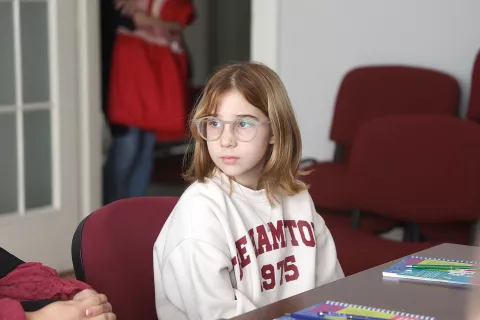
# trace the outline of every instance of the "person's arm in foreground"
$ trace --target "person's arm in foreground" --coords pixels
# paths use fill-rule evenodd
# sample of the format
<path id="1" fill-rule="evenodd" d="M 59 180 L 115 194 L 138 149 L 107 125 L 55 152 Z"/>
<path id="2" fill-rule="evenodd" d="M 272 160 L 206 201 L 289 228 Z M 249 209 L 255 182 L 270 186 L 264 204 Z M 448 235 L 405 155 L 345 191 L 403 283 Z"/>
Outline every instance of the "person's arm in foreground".
<path id="1" fill-rule="evenodd" d="M 55 301 L 62 300 L 73 300 L 80 305 L 82 301 L 87 300 L 84 304 L 89 304 L 90 299 L 95 299 L 89 306 L 88 315 L 93 316 L 103 313 L 102 309 L 111 312 L 111 305 L 105 299 L 94 296 L 101 296 L 88 285 L 82 282 L 75 280 L 65 280 L 60 278 L 56 271 L 39 263 L 33 262 L 26 263 L 0 247 L 0 319 L 19 319 L 23 320 L 27 316 L 26 311 L 39 309 L 52 303 L 58 305 Z M 98 305 L 94 304 L 98 299 L 106 301 Z M 56 309 L 55 306 L 46 310 Z"/>

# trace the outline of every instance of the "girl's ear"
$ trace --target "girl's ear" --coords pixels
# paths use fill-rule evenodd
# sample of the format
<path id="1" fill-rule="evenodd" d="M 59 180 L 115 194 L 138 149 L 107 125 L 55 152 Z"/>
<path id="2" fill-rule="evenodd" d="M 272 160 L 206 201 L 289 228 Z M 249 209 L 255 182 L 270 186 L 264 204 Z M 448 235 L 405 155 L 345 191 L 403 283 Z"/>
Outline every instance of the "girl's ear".
<path id="1" fill-rule="evenodd" d="M 272 135 L 269 141 L 269 144 L 274 144 L 274 136 Z"/>

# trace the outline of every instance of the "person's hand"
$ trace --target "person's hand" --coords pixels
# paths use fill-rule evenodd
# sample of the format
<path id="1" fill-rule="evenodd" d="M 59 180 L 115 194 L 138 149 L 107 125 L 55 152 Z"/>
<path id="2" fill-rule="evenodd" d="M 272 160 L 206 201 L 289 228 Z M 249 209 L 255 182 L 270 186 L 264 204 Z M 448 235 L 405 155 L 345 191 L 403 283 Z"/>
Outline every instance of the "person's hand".
<path id="1" fill-rule="evenodd" d="M 141 11 L 137 11 L 132 17 L 133 21 L 137 28 L 141 28 L 162 36 L 168 41 L 171 42 L 176 35 L 178 35 L 183 30 L 184 26 L 178 22 L 170 21 L 163 21 L 155 18 Z"/>
<path id="2" fill-rule="evenodd" d="M 106 296 L 102 294 L 95 294 L 80 300 L 62 301 L 53 303 L 35 312 L 30 313 L 26 313 L 27 320 L 116 320 L 116 316 L 112 312 L 112 308 L 108 301 Z"/>
<path id="3" fill-rule="evenodd" d="M 168 21 L 156 20 L 155 25 L 154 32 L 161 35 L 162 36 L 170 43 L 177 42 L 182 39 L 181 38 L 181 30 L 182 32 L 184 26 L 181 24 L 177 22 L 173 21 Z"/>
<path id="4" fill-rule="evenodd" d="M 86 289 L 81 291 L 74 296 L 72 300 L 77 301 L 83 300 L 89 297 L 95 295 L 99 295 L 97 294 L 99 293 L 92 289 Z"/>
<path id="5" fill-rule="evenodd" d="M 173 33 L 177 32 L 181 32 L 183 30 L 184 26 L 178 22 L 174 21 L 166 21 L 158 20 L 157 26 L 169 32 L 173 32 Z"/>
<path id="6" fill-rule="evenodd" d="M 110 303 L 106 300 L 105 303 L 101 305 L 96 305 L 89 308 L 86 312 L 89 316 L 95 316 L 100 314 L 105 311 L 101 311 L 103 310 L 108 310 L 108 312 L 112 312 L 112 307 Z M 92 297 L 96 295 L 99 295 L 99 293 L 92 289 L 86 289 L 78 293 L 73 297 L 73 301 L 82 301 Z"/>

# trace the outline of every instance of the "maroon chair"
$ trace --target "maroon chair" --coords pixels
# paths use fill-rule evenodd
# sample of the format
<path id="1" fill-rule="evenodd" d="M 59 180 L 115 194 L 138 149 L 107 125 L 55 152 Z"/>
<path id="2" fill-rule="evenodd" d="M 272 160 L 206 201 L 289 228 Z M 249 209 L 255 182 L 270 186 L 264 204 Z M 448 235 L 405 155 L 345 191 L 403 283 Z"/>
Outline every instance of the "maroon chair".
<path id="1" fill-rule="evenodd" d="M 468 224 L 469 229 L 463 229 L 465 234 L 470 234 L 473 240 L 475 223 L 480 216 L 480 126 L 466 120 L 441 115 L 404 115 L 400 116 L 388 116 L 372 120 L 360 128 L 356 138 L 349 167 L 349 190 L 351 204 L 360 210 L 373 212 L 408 223 L 415 229 L 413 240 L 418 240 L 424 225 L 442 224 L 452 231 L 458 223 Z M 435 241 L 449 242 L 448 233 Z"/>
<path id="2" fill-rule="evenodd" d="M 467 119 L 474 121 L 480 124 L 480 50 L 477 54 L 474 64 L 472 72 L 470 93 L 468 105 Z"/>
<path id="3" fill-rule="evenodd" d="M 320 211 L 346 211 L 352 208 L 348 200 L 348 185 L 347 170 L 350 159 L 351 149 L 358 129 L 366 122 L 377 117 L 394 114 L 441 114 L 454 116 L 458 114 L 460 90 L 457 80 L 451 76 L 438 71 L 422 68 L 403 66 L 367 66 L 353 69 L 345 75 L 338 92 L 330 136 L 336 144 L 336 150 L 333 162 L 325 162 L 315 163 L 307 168 L 315 170 L 310 174 L 302 179 L 311 185 L 310 192 L 315 204 Z M 390 220 L 374 218 L 370 219 L 362 216 L 362 229 L 370 231 L 384 231 L 397 224 Z"/>
<path id="4" fill-rule="evenodd" d="M 330 231 L 334 240 L 336 246 L 338 259 L 346 276 L 348 276 L 403 257 L 429 248 L 439 244 L 434 242 L 399 242 L 383 238 L 364 231 L 351 229 L 347 223 L 341 222 L 341 219 L 326 220 L 326 224 Z"/>
<path id="5" fill-rule="evenodd" d="M 119 320 L 138 319 L 153 320 L 157 319 L 155 306 L 153 268 L 153 245 L 170 213 L 177 202 L 178 198 L 172 197 L 145 197 L 120 200 L 107 205 L 92 213 L 81 222 L 77 228 L 72 241 L 72 257 L 76 278 L 89 284 L 97 290 L 107 295 Z"/>
<path id="6" fill-rule="evenodd" d="M 422 224 L 422 235 L 427 238 L 432 239 L 444 239 L 446 238 L 451 242 L 462 244 L 466 244 L 470 243 L 470 234 L 466 231 L 470 227 L 468 222 L 458 222 L 452 225 L 450 224 L 443 224 L 439 225 L 435 224 Z M 471 86 L 468 104 L 467 117 L 468 120 L 473 121 L 480 124 L 480 50 L 476 56 L 473 66 L 471 78 Z"/>

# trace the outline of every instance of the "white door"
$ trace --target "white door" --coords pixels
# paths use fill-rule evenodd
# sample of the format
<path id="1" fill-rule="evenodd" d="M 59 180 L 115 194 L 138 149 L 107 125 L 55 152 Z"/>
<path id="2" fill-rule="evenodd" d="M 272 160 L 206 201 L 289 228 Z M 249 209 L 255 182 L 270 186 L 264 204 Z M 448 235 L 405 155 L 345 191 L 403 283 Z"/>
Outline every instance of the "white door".
<path id="1" fill-rule="evenodd" d="M 80 218 L 79 209 L 79 150 L 78 97 L 76 43 L 76 0 L 0 0 L 0 246 L 27 261 L 40 261 L 61 271 L 71 268 L 70 246 L 72 235 Z"/>

